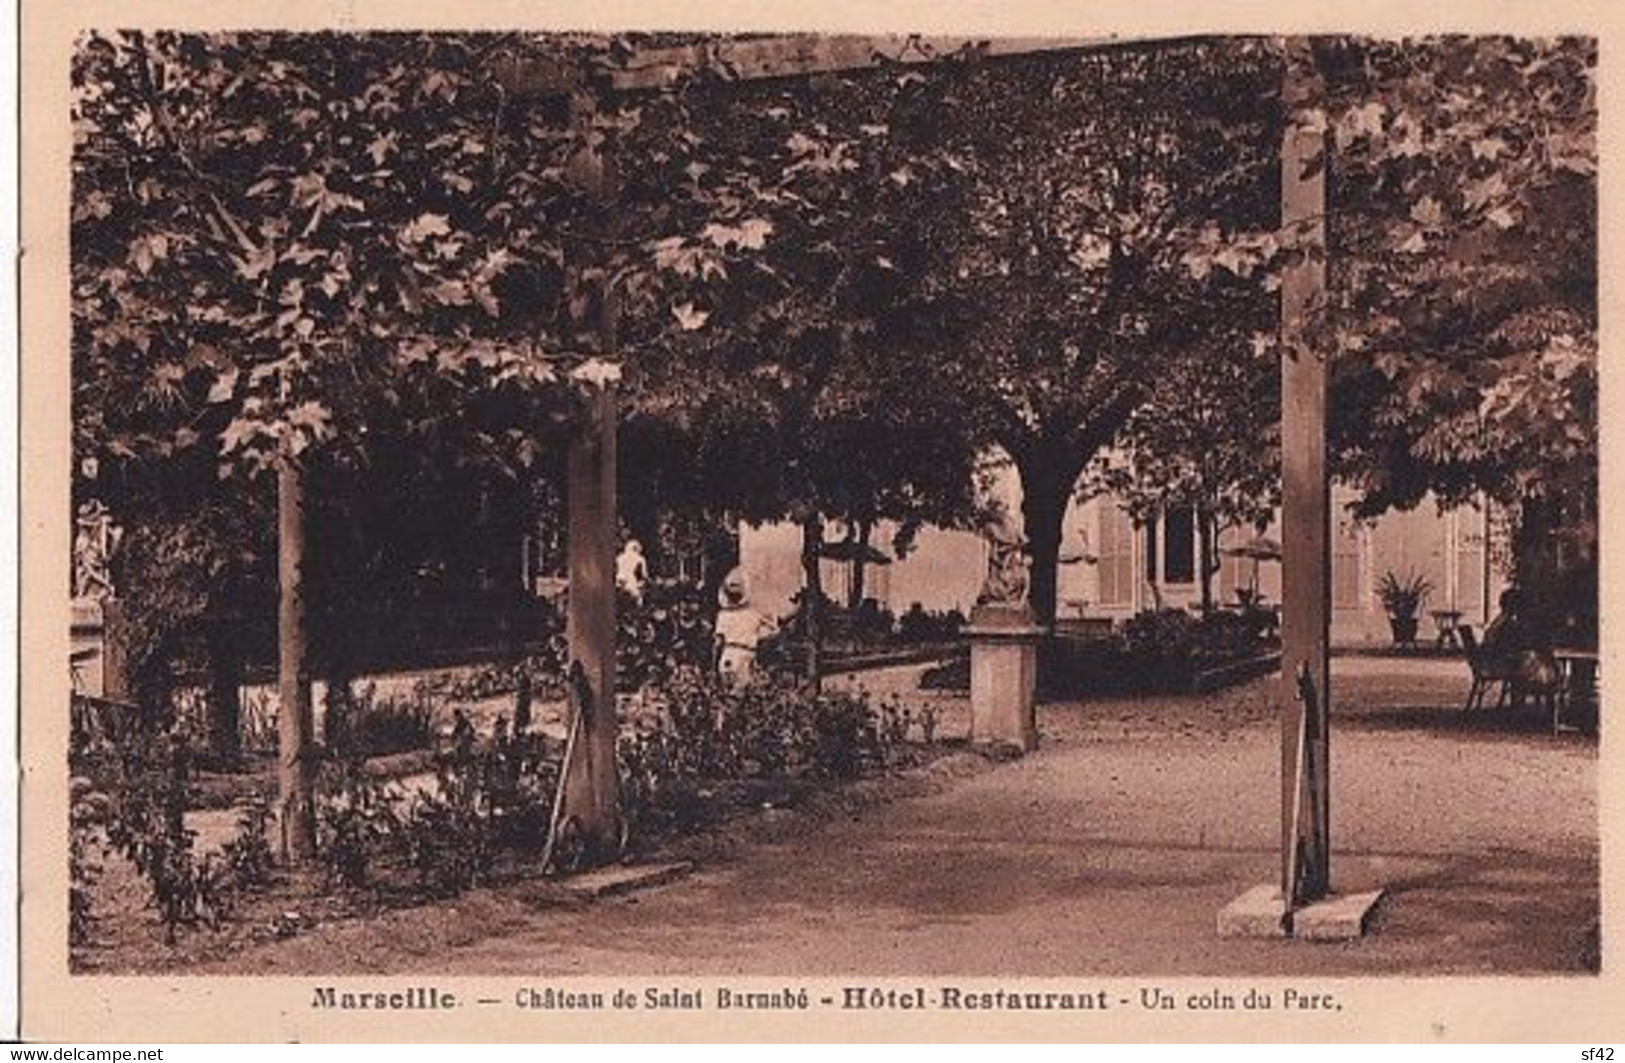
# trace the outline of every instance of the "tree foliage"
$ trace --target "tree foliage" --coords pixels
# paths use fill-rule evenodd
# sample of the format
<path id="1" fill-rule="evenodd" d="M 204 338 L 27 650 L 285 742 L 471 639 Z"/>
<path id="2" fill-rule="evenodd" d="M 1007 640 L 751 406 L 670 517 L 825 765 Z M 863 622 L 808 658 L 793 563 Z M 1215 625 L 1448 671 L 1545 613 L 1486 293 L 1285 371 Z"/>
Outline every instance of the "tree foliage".
<path id="1" fill-rule="evenodd" d="M 930 234 L 940 262 L 928 281 L 947 321 L 947 371 L 968 423 L 1008 454 L 1021 474 L 1026 530 L 1033 549 L 1033 605 L 1042 619 L 1053 618 L 1061 518 L 1086 466 L 1119 439 L 1132 416 L 1178 371 L 1204 378 L 1210 352 L 1247 344 L 1272 325 L 1270 301 L 1225 244 L 1274 226 L 1279 59 L 1259 41 L 1223 40 L 1176 46 L 1034 56 L 986 63 L 958 81 L 950 97 L 942 135 L 966 172 L 958 190 L 962 224 L 935 226 Z"/>
<path id="2" fill-rule="evenodd" d="M 653 282 L 621 307 L 629 376 L 635 380 L 634 427 L 688 443 L 658 453 L 667 478 L 688 483 L 710 507 L 750 519 L 819 516 L 850 521 L 963 519 L 970 497 L 972 442 L 964 432 L 947 431 L 932 401 L 938 386 L 898 336 L 921 326 L 910 289 L 922 272 L 921 233 L 936 218 L 945 163 L 930 134 L 949 72 L 894 69 L 885 64 L 875 69 L 796 80 L 699 83 L 686 91 L 676 133 L 649 123 L 645 130 L 678 138 L 682 149 L 643 140 L 631 155 L 653 163 L 627 168 L 622 201 L 634 206 L 626 225 L 639 225 L 658 269 Z M 673 183 L 698 185 L 705 194 L 674 199 L 665 192 Z"/>
<path id="3" fill-rule="evenodd" d="M 743 82 L 715 48 L 671 54 L 672 70 L 629 91 L 623 75 L 661 42 L 631 37 L 391 34 L 87 34 L 74 58 L 74 445 L 126 513 L 237 497 L 215 480 L 294 458 L 363 483 L 386 447 L 498 477 L 527 474 L 545 455 L 560 384 L 621 376 L 630 400 L 626 484 L 662 505 L 752 518 L 962 520 L 972 513 L 969 471 L 978 448 L 997 443 L 1021 469 L 1039 614 L 1051 616 L 1061 513 L 1086 464 L 1114 442 L 1128 443 L 1169 503 L 1193 492 L 1236 514 L 1269 478 L 1258 452 L 1279 267 L 1314 249 L 1278 227 L 1278 149 L 1288 121 L 1328 135 L 1331 283 L 1321 340 L 1337 354 L 1333 454 L 1374 511 L 1434 492 L 1449 503 L 1482 489 L 1504 500 L 1595 485 L 1595 41 L 1492 38 L 1315 39 L 1310 69 L 1319 97 L 1284 103 L 1285 54 L 1275 41 L 1230 38 L 992 58 L 971 47 L 925 63 Z"/>
<path id="4" fill-rule="evenodd" d="M 1538 495 L 1596 492 L 1596 41 L 1577 39 L 1448 37 L 1415 41 L 1332 40 L 1320 43 L 1315 59 L 1325 85 L 1326 107 L 1302 119 L 1325 126 L 1331 139 L 1329 340 L 1338 352 L 1333 443 L 1342 467 L 1363 486 L 1366 511 L 1412 505 L 1429 489 L 1448 505 L 1479 491 L 1508 504 Z"/>

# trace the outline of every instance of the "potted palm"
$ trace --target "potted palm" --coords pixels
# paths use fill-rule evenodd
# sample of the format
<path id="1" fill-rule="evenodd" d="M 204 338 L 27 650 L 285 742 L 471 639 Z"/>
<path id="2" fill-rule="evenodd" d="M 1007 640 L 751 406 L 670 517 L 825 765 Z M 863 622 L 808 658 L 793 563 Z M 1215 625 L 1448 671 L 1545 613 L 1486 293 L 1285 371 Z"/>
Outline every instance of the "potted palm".
<path id="1" fill-rule="evenodd" d="M 1417 634 L 1419 610 L 1431 591 L 1431 583 L 1423 576 L 1414 574 L 1402 579 L 1390 570 L 1383 577 L 1378 586 L 1378 595 L 1388 616 L 1395 644 L 1414 643 Z"/>

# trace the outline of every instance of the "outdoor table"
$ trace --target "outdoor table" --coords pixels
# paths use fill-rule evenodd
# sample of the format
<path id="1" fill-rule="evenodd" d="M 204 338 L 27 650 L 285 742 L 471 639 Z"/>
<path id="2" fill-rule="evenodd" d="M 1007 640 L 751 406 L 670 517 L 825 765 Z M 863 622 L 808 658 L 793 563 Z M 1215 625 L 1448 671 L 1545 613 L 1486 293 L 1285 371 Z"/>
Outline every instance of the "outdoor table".
<path id="1" fill-rule="evenodd" d="M 1553 655 L 1562 673 L 1562 683 L 1553 717 L 1554 733 L 1569 727 L 1596 726 L 1600 715 L 1600 701 L 1597 683 L 1600 661 L 1598 650 L 1578 647 L 1561 647 L 1553 649 Z M 1575 719 L 1571 713 L 1576 708 L 1585 710 L 1585 719 Z"/>
<path id="2" fill-rule="evenodd" d="M 1462 649 L 1458 625 L 1463 614 L 1456 610 L 1434 610 L 1429 613 L 1437 630 L 1436 647 L 1441 649 L 1454 646 Z"/>

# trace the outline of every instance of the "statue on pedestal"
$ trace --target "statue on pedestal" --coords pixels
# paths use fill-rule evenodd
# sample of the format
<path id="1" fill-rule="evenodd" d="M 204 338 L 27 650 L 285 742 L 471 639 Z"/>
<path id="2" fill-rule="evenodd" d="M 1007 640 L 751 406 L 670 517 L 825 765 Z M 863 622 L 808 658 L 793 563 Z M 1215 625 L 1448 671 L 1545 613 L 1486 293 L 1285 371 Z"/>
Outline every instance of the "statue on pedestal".
<path id="1" fill-rule="evenodd" d="M 1029 561 L 1027 553 L 1027 540 L 1022 529 L 1008 507 L 996 503 L 990 517 L 982 526 L 981 531 L 989 546 L 987 573 L 977 599 L 977 606 L 1021 608 L 1026 606 L 1029 584 Z"/>
<path id="2" fill-rule="evenodd" d="M 111 562 L 121 534 L 105 505 L 97 499 L 81 505 L 76 516 L 72 560 L 72 590 L 75 598 L 99 601 L 114 597 Z"/>

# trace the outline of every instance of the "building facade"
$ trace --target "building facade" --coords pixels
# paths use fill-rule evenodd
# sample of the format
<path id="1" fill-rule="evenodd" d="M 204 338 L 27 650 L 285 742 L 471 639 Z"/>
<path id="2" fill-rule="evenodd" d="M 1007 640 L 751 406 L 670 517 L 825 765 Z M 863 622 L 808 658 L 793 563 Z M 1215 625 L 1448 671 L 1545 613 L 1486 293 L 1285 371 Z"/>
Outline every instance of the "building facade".
<path id="1" fill-rule="evenodd" d="M 1420 575 L 1431 587 L 1421 610 L 1420 639 L 1435 639 L 1441 626 L 1468 624 L 1479 630 L 1495 615 L 1500 592 L 1505 586 L 1505 537 L 1491 508 L 1473 504 L 1443 511 L 1429 499 L 1414 509 L 1360 522 L 1347 515 L 1354 492 L 1338 486 L 1333 493 L 1332 579 L 1332 640 L 1343 646 L 1387 644 L 1393 638 L 1377 589 L 1386 573 L 1404 581 Z M 1149 608 L 1199 608 L 1201 599 L 1199 538 L 1192 511 L 1166 513 L 1157 521 L 1135 522 L 1115 496 L 1101 495 L 1069 507 L 1062 540 L 1057 609 L 1059 618 L 1124 620 Z M 924 609 L 969 611 L 982 584 L 988 548 L 976 532 L 925 529 L 910 552 L 886 565 L 866 566 L 864 596 L 899 614 L 918 602 Z M 740 527 L 740 557 L 759 607 L 779 615 L 789 614 L 802 583 L 800 528 L 786 523 Z M 1255 590 L 1267 605 L 1282 601 L 1280 562 L 1236 552 L 1280 536 L 1278 517 L 1267 529 L 1229 528 L 1220 532 L 1212 589 L 1214 604 L 1235 604 L 1242 590 Z M 844 601 L 852 566 L 825 560 L 820 571 L 827 596 Z M 882 525 L 875 531 L 874 544 L 889 554 L 892 528 Z"/>

